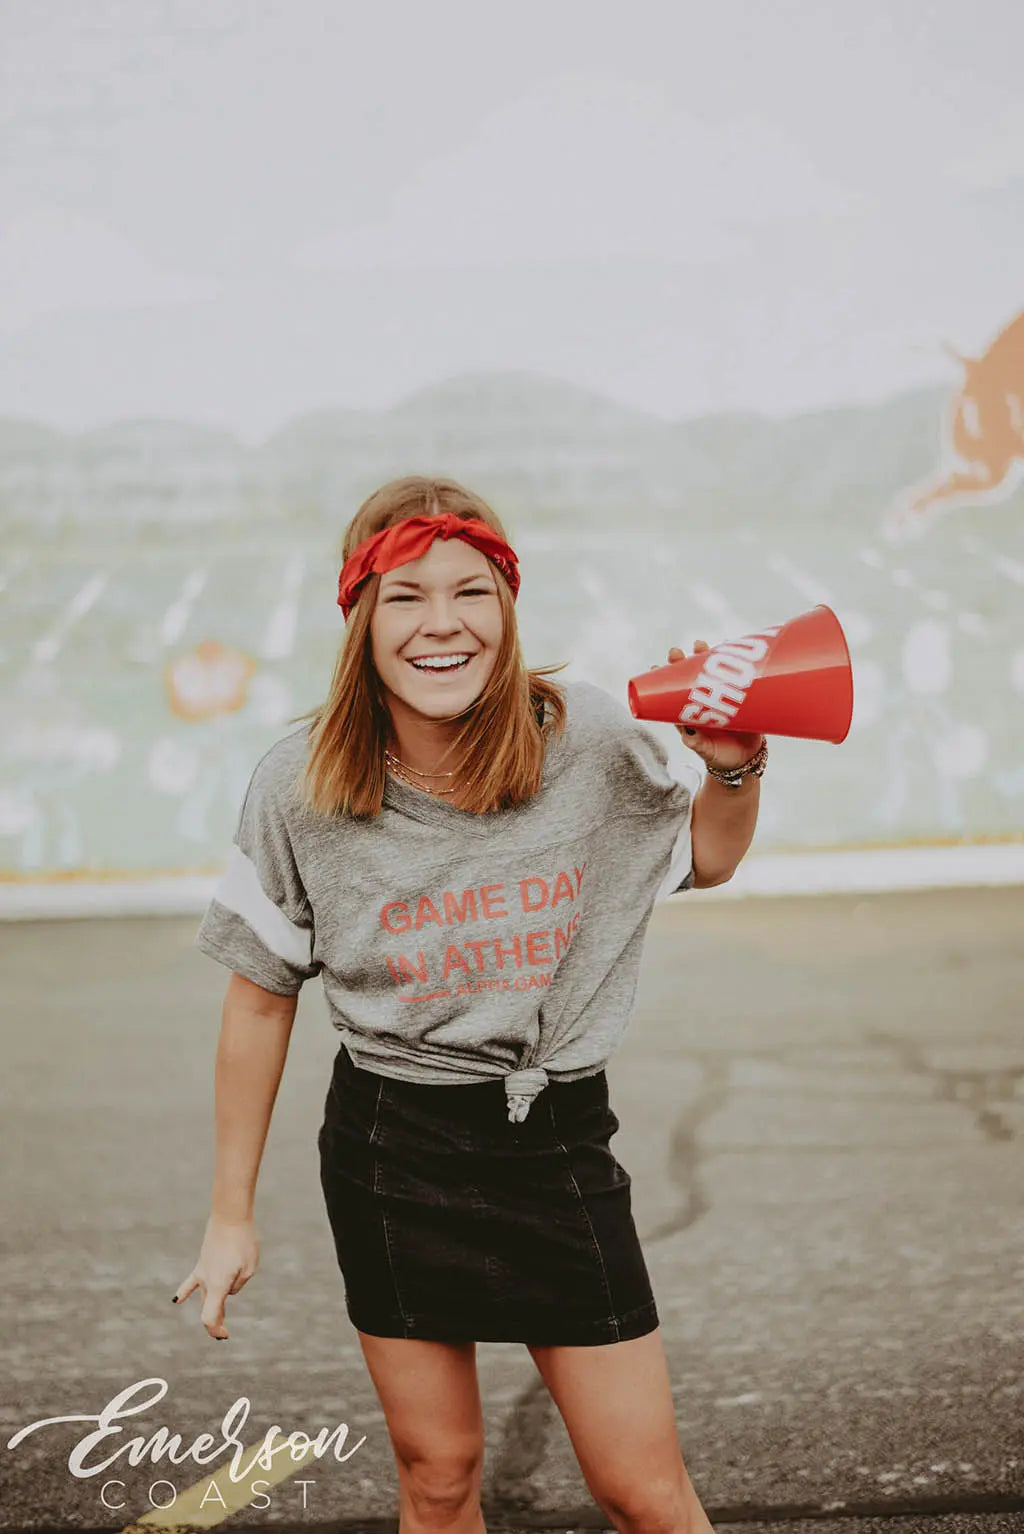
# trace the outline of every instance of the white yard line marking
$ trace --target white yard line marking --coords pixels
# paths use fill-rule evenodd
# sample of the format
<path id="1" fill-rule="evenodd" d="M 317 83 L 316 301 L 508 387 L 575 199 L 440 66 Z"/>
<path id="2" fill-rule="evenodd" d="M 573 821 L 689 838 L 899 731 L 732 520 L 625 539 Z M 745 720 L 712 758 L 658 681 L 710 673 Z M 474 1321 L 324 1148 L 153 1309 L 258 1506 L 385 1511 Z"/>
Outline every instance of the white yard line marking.
<path id="1" fill-rule="evenodd" d="M 926 605 L 936 610 L 948 610 L 949 602 L 943 593 L 922 589 L 912 571 L 901 568 L 890 572 L 892 583 L 898 587 L 912 592 Z M 972 611 L 962 611 L 956 614 L 956 621 L 961 631 L 975 638 L 984 639 L 991 637 L 991 627 L 980 615 Z"/>
<path id="2" fill-rule="evenodd" d="M 165 612 L 160 624 L 159 635 L 161 643 L 166 646 L 176 642 L 181 637 L 196 600 L 208 580 L 208 569 L 196 569 L 187 575 L 178 595 Z"/>
<path id="3" fill-rule="evenodd" d="M 926 606 L 934 610 L 946 612 L 950 609 L 951 599 L 943 592 L 922 587 L 913 572 L 903 567 L 888 571 L 892 584 L 900 589 L 912 592 Z M 991 625 L 978 614 L 972 611 L 960 611 L 956 616 L 957 623 L 962 632 L 979 639 L 991 638 Z M 862 562 L 873 568 L 884 572 L 884 563 L 876 551 L 870 547 L 861 550 L 859 556 Z M 965 537 L 960 543 L 971 552 L 981 552 L 982 546 L 979 540 Z M 1022 578 L 1024 584 L 1024 567 L 1016 566 Z"/>
<path id="4" fill-rule="evenodd" d="M 961 546 L 965 551 L 983 558 L 995 571 L 1017 585 L 1024 586 L 1024 564 L 1002 553 L 992 553 L 982 540 L 973 535 L 964 535 L 960 540 Z"/>
<path id="5" fill-rule="evenodd" d="M 294 648 L 297 625 L 299 600 L 305 572 L 305 557 L 297 552 L 288 562 L 282 576 L 282 595 L 271 613 L 262 648 L 260 652 L 264 659 L 282 659 L 291 654 Z"/>
<path id="6" fill-rule="evenodd" d="M 784 555 L 771 555 L 767 561 L 768 567 L 775 573 L 788 580 L 798 592 L 808 600 L 815 604 L 822 603 L 834 608 L 840 605 L 830 590 L 824 583 L 799 568 Z"/>
<path id="7" fill-rule="evenodd" d="M 70 628 L 91 609 L 108 582 L 108 573 L 98 573 L 92 577 L 75 593 L 64 612 L 49 633 L 35 643 L 33 647 L 33 657 L 36 661 L 45 662 L 52 661 L 57 655 Z"/>
<path id="8" fill-rule="evenodd" d="M 853 609 L 836 597 L 827 585 L 818 578 L 803 570 L 783 555 L 771 555 L 767 562 L 769 568 L 792 585 L 803 598 L 815 605 L 826 604 L 840 619 L 848 642 L 853 645 L 865 644 L 874 635 L 874 626 L 862 612 Z"/>
<path id="9" fill-rule="evenodd" d="M 240 1463 L 248 1467 L 245 1474 L 236 1482 L 229 1477 L 227 1465 L 178 1494 L 173 1504 L 165 1508 L 155 1508 L 138 1518 L 129 1528 L 212 1528 L 251 1504 L 254 1497 L 265 1495 L 267 1487 L 278 1484 L 296 1474 L 315 1456 L 312 1443 L 293 1460 L 290 1452 L 274 1452 L 272 1469 L 254 1463 L 261 1444 L 254 1444 L 243 1449 Z"/>

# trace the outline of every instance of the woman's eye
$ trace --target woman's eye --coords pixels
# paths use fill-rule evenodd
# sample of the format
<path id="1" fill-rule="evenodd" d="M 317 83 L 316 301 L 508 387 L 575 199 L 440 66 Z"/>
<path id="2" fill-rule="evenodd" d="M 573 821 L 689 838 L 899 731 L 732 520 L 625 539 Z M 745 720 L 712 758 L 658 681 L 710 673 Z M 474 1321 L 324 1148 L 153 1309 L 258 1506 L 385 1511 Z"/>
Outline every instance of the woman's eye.
<path id="1" fill-rule="evenodd" d="M 418 599 L 417 595 L 410 593 L 391 595 L 385 598 L 385 602 L 404 602 Z M 467 588 L 458 593 L 458 595 L 467 595 L 471 596 L 488 595 L 495 594 L 488 588 Z"/>

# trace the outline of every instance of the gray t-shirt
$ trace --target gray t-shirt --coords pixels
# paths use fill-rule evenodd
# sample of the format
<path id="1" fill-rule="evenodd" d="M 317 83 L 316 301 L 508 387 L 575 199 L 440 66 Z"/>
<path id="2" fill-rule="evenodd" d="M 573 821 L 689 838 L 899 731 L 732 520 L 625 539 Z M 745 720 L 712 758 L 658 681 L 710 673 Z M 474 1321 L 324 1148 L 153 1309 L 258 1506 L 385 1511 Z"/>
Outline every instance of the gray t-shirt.
<path id="1" fill-rule="evenodd" d="M 294 788 L 307 760 L 307 723 L 274 743 L 253 770 L 227 863 L 194 941 L 203 952 L 272 992 L 291 995 L 320 972 L 331 1019 L 358 1067 L 403 1080 L 453 1085 L 504 1077 L 512 1116 L 522 1118 L 547 1080 L 574 1080 L 602 1070 L 621 1039 L 634 1000 L 643 939 L 655 901 L 693 884 L 689 810 L 702 775 L 695 762 L 677 779 L 661 741 L 601 689 L 587 682 L 561 682 L 567 705 L 566 731 L 547 743 L 541 790 L 522 808 L 482 815 L 457 808 L 388 776 L 380 815 L 370 820 L 320 816 L 300 804 Z"/>

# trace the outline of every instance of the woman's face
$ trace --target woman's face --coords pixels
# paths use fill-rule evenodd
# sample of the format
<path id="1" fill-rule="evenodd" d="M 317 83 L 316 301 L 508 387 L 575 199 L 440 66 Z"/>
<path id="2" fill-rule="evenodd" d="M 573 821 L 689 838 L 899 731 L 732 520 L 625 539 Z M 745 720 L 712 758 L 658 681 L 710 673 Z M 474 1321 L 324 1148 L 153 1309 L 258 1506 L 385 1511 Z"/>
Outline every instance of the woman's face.
<path id="1" fill-rule="evenodd" d="M 382 574 L 370 628 L 372 656 L 391 713 L 405 709 L 424 718 L 441 719 L 463 712 L 481 695 L 495 667 L 503 626 L 494 570 L 482 553 L 461 539 L 436 538 L 424 556 Z"/>

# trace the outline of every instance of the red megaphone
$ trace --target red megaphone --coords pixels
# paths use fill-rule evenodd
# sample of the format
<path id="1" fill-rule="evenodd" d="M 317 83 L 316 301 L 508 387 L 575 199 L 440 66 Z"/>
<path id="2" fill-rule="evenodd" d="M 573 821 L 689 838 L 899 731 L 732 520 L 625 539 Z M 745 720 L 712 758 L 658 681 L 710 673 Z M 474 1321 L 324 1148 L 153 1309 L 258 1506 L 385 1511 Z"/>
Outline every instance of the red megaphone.
<path id="1" fill-rule="evenodd" d="M 639 719 L 689 725 L 702 730 L 723 730 L 805 738 L 841 743 L 849 732 L 853 709 L 853 673 L 848 646 L 840 623 L 830 607 L 820 605 L 780 626 L 767 627 L 633 678 L 627 685 L 630 712 Z"/>

